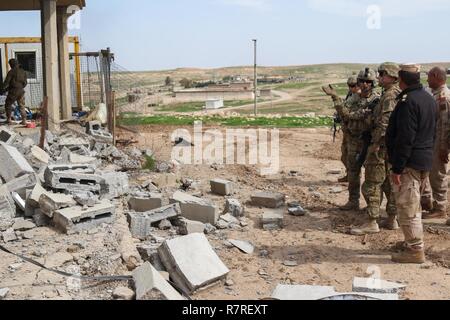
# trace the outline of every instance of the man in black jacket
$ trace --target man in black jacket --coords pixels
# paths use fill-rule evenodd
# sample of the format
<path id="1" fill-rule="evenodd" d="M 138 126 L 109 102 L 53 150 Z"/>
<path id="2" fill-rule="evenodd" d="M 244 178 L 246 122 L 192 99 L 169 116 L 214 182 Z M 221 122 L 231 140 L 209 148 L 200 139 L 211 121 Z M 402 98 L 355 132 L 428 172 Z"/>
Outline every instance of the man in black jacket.
<path id="1" fill-rule="evenodd" d="M 436 133 L 437 111 L 437 104 L 431 95 L 426 92 L 420 82 L 420 66 L 413 64 L 402 65 L 399 74 L 401 93 L 398 98 L 398 103 L 391 117 L 386 137 L 389 161 L 392 165 L 391 180 L 397 207 L 399 222 L 406 240 L 399 246 L 400 252 L 393 255 L 392 260 L 398 263 L 425 263 L 423 227 L 422 220 L 421 193 L 432 167 L 434 146 Z"/>

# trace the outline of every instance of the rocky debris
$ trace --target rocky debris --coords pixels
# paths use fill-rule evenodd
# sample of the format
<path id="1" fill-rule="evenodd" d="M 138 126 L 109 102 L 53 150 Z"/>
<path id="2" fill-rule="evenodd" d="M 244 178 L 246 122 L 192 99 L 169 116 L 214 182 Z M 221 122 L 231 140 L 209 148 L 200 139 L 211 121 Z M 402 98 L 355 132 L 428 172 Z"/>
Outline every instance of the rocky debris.
<path id="1" fill-rule="evenodd" d="M 169 220 L 177 217 L 181 214 L 181 210 L 179 204 L 173 204 L 146 212 L 128 212 L 128 220 L 133 237 L 144 240 L 151 234 L 153 225 L 165 219 Z"/>
<path id="2" fill-rule="evenodd" d="M 88 134 L 97 141 L 99 141 L 112 144 L 113 140 L 113 136 L 103 128 L 100 121 L 91 121 L 87 123 L 86 128 L 86 133 Z"/>
<path id="3" fill-rule="evenodd" d="M 166 219 L 163 220 L 159 223 L 158 228 L 161 230 L 168 230 L 172 229 L 173 226 L 172 225 L 170 221 Z"/>
<path id="4" fill-rule="evenodd" d="M 285 195 L 279 193 L 257 192 L 251 196 L 251 204 L 254 206 L 269 208 L 273 208 L 275 209 L 280 207 L 284 205 L 285 203 Z"/>
<path id="5" fill-rule="evenodd" d="M 146 197 L 141 197 L 133 196 L 128 200 L 128 204 L 130 209 L 136 212 L 145 212 L 160 208 L 162 207 L 162 194 L 155 193 L 151 193 Z"/>
<path id="6" fill-rule="evenodd" d="M 113 199 L 121 197 L 129 193 L 130 191 L 129 183 L 129 179 L 127 174 L 123 172 L 99 172 L 99 175 L 104 179 L 105 183 L 102 194 L 102 198 Z"/>
<path id="7" fill-rule="evenodd" d="M 2 238 L 5 243 L 15 241 L 18 239 L 15 232 L 13 228 L 10 228 L 3 232 L 2 233 Z"/>
<path id="8" fill-rule="evenodd" d="M 283 262 L 283 265 L 289 267 L 294 267 L 298 266 L 298 262 L 297 261 L 287 260 Z"/>
<path id="9" fill-rule="evenodd" d="M 97 204 L 99 203 L 99 197 L 93 193 L 89 191 L 81 192 L 82 191 L 78 191 L 73 194 L 73 198 L 77 204 L 83 207 L 93 207 Z"/>
<path id="10" fill-rule="evenodd" d="M 51 218 L 50 218 L 45 214 L 40 211 L 40 209 L 36 210 L 34 215 L 32 216 L 33 220 L 37 227 L 39 227 L 48 226 L 51 222 Z"/>
<path id="11" fill-rule="evenodd" d="M 215 179 L 210 181 L 211 191 L 214 195 L 215 194 L 223 196 L 228 196 L 232 194 L 233 192 L 233 186 L 232 182 L 227 180 L 221 179 Z"/>
<path id="12" fill-rule="evenodd" d="M 183 192 L 177 191 L 173 195 L 170 199 L 170 203 L 180 203 L 181 215 L 187 219 L 215 225 L 219 217 L 219 213 L 218 208 L 212 201 L 195 197 Z"/>
<path id="13" fill-rule="evenodd" d="M 208 223 L 206 225 L 205 223 L 205 228 L 204 233 L 207 234 L 211 234 L 216 232 L 217 230 L 218 229 L 214 226 Z"/>
<path id="14" fill-rule="evenodd" d="M 278 230 L 282 228 L 283 228 L 284 211 L 277 209 L 278 210 L 273 210 L 264 212 L 262 219 L 262 221 L 263 229 L 267 231 Z"/>
<path id="15" fill-rule="evenodd" d="M 106 193 L 105 187 L 106 183 L 104 178 L 94 173 L 96 168 L 84 165 L 66 165 L 68 166 L 61 165 L 49 165 L 45 171 L 44 176 L 46 186 L 55 190 L 65 190 L 70 192 L 85 191 L 90 191 L 97 194 L 102 194 Z M 94 170 L 94 172 L 90 171 Z"/>
<path id="16" fill-rule="evenodd" d="M 10 290 L 9 288 L 0 288 L 0 300 L 5 299 L 7 296 Z"/>
<path id="17" fill-rule="evenodd" d="M 375 293 L 396 294 L 400 292 L 398 291 L 405 289 L 407 285 L 404 285 L 397 283 L 386 281 L 381 279 L 369 278 L 360 278 L 356 277 L 353 281 L 353 292 L 364 293 Z"/>
<path id="18" fill-rule="evenodd" d="M 48 217 L 53 218 L 54 212 L 60 209 L 76 206 L 76 203 L 73 197 L 74 196 L 62 194 L 46 192 L 41 195 L 39 199 L 39 205 L 41 212 L 47 215 Z"/>
<path id="19" fill-rule="evenodd" d="M 299 217 L 301 216 L 305 216 L 307 214 L 307 210 L 303 209 L 300 205 L 298 206 L 296 206 L 292 207 L 292 206 L 288 208 L 288 213 L 293 216 Z"/>
<path id="20" fill-rule="evenodd" d="M 13 131 L 9 130 L 5 128 L 1 128 L 3 129 L 0 129 L 0 142 L 2 142 L 8 145 L 9 145 L 13 144 L 16 139 L 17 135 L 18 134 Z"/>
<path id="21" fill-rule="evenodd" d="M 228 213 L 237 218 L 246 216 L 245 215 L 245 209 L 237 199 L 227 199 L 225 205 L 224 214 Z"/>
<path id="22" fill-rule="evenodd" d="M 145 262 L 142 266 L 138 268 L 133 272 L 133 276 L 134 284 L 136 291 L 136 300 L 185 300 L 163 277 L 149 262 Z"/>
<path id="23" fill-rule="evenodd" d="M 166 241 L 159 247 L 158 252 L 164 265 L 175 283 L 186 292 L 191 293 L 203 287 L 225 278 L 229 272 L 228 268 L 224 264 L 213 250 L 204 234 L 196 233 L 189 235 L 180 237 Z"/>
<path id="24" fill-rule="evenodd" d="M 250 255 L 254 253 L 254 246 L 250 243 L 246 241 L 237 240 L 229 239 L 228 241 L 234 246 L 243 252 Z"/>
<path id="25" fill-rule="evenodd" d="M 33 169 L 28 162 L 20 152 L 14 147 L 8 145 L 0 141 L 0 163 L 5 164 L 9 164 L 0 166 L 0 176 L 7 182 L 11 181 L 19 177 L 30 173 L 34 173 Z"/>
<path id="26" fill-rule="evenodd" d="M 33 222 L 26 220 L 22 218 L 16 218 L 12 228 L 15 230 L 13 231 L 25 231 L 30 230 L 34 228 L 36 228 L 36 226 Z"/>
<path id="27" fill-rule="evenodd" d="M 181 184 L 180 189 L 184 191 L 187 191 L 192 188 L 195 182 L 194 180 L 187 178 L 182 178 L 181 180 Z"/>
<path id="28" fill-rule="evenodd" d="M 114 291 L 112 295 L 113 298 L 117 300 L 133 300 L 135 295 L 134 291 L 130 289 L 127 287 L 117 287 Z"/>
<path id="29" fill-rule="evenodd" d="M 32 146 L 31 149 L 32 162 L 34 163 L 37 162 L 41 164 L 48 165 L 51 159 L 51 158 L 48 153 L 43 150 L 37 146 Z"/>

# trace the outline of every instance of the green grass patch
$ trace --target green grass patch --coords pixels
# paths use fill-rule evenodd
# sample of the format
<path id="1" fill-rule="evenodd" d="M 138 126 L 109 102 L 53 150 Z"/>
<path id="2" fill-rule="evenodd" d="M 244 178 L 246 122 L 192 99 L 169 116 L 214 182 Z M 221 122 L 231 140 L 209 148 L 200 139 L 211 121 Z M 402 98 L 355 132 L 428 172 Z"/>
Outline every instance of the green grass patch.
<path id="1" fill-rule="evenodd" d="M 220 125 L 234 127 L 268 127 L 291 128 L 309 128 L 329 126 L 333 125 L 333 119 L 330 117 L 282 117 L 278 118 L 256 117 L 235 117 L 225 118 L 217 116 L 192 117 L 184 116 L 174 116 L 156 115 L 158 116 L 140 117 L 124 117 L 118 122 L 122 125 L 130 126 L 145 125 L 162 125 L 185 126 L 193 126 L 195 121 L 202 121 L 204 125 Z"/>
<path id="2" fill-rule="evenodd" d="M 145 162 L 142 168 L 145 170 L 149 170 L 153 171 L 155 169 L 156 165 L 156 163 L 153 157 L 145 155 L 144 157 L 146 161 Z"/>
<path id="3" fill-rule="evenodd" d="M 176 112 L 180 113 L 201 111 L 204 110 L 205 102 L 187 102 L 185 103 L 181 103 L 168 105 L 157 108 L 156 110 L 162 112 Z M 232 107 L 236 107 L 253 103 L 253 100 L 232 100 L 230 101 L 224 101 L 224 108 Z"/>

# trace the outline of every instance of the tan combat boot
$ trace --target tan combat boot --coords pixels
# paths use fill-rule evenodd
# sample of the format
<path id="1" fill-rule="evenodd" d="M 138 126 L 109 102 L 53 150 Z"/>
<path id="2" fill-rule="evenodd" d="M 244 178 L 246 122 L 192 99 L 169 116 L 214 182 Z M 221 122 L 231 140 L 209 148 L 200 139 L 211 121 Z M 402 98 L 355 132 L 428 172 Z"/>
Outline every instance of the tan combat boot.
<path id="1" fill-rule="evenodd" d="M 396 216 L 389 216 L 387 219 L 383 220 L 383 221 L 380 225 L 381 228 L 394 231 L 400 229 Z"/>
<path id="2" fill-rule="evenodd" d="M 369 222 L 357 228 L 354 228 L 349 232 L 353 235 L 359 236 L 360 235 L 375 234 L 380 232 L 380 230 L 376 220 L 371 219 Z"/>
<path id="3" fill-rule="evenodd" d="M 430 198 L 424 198 L 420 200 L 422 201 L 421 202 L 422 210 L 424 211 L 428 211 L 428 212 L 432 211 L 434 206 L 433 204 L 433 200 Z"/>
<path id="4" fill-rule="evenodd" d="M 360 210 L 360 206 L 358 202 L 350 201 L 348 203 L 343 206 L 342 205 L 339 209 L 342 211 L 358 211 Z"/>
<path id="5" fill-rule="evenodd" d="M 392 261 L 396 263 L 407 264 L 422 264 L 426 261 L 424 249 L 422 248 L 405 248 L 404 250 L 398 253 L 394 253 L 392 256 Z"/>
<path id="6" fill-rule="evenodd" d="M 432 211 L 423 213 L 422 218 L 423 220 L 436 219 L 447 219 L 447 213 L 446 211 L 438 210 L 434 210 Z"/>

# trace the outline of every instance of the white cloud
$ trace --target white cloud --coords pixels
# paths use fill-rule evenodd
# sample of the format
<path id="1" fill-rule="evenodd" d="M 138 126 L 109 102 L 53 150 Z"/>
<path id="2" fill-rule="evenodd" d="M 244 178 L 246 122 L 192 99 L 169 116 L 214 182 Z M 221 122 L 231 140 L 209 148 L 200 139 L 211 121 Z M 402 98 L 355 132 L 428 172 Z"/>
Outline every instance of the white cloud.
<path id="1" fill-rule="evenodd" d="M 308 0 L 308 6 L 312 9 L 318 11 L 348 16 L 367 16 L 367 8 L 372 5 L 378 5 L 381 9 L 382 15 L 385 17 L 410 17 L 425 13 L 445 11 L 450 11 L 450 1 L 446 0 L 374 0 Z"/>
<path id="2" fill-rule="evenodd" d="M 227 5 L 239 6 L 240 7 L 252 9 L 261 10 L 265 11 L 270 9 L 271 5 L 270 0 L 222 0 L 221 2 Z"/>

